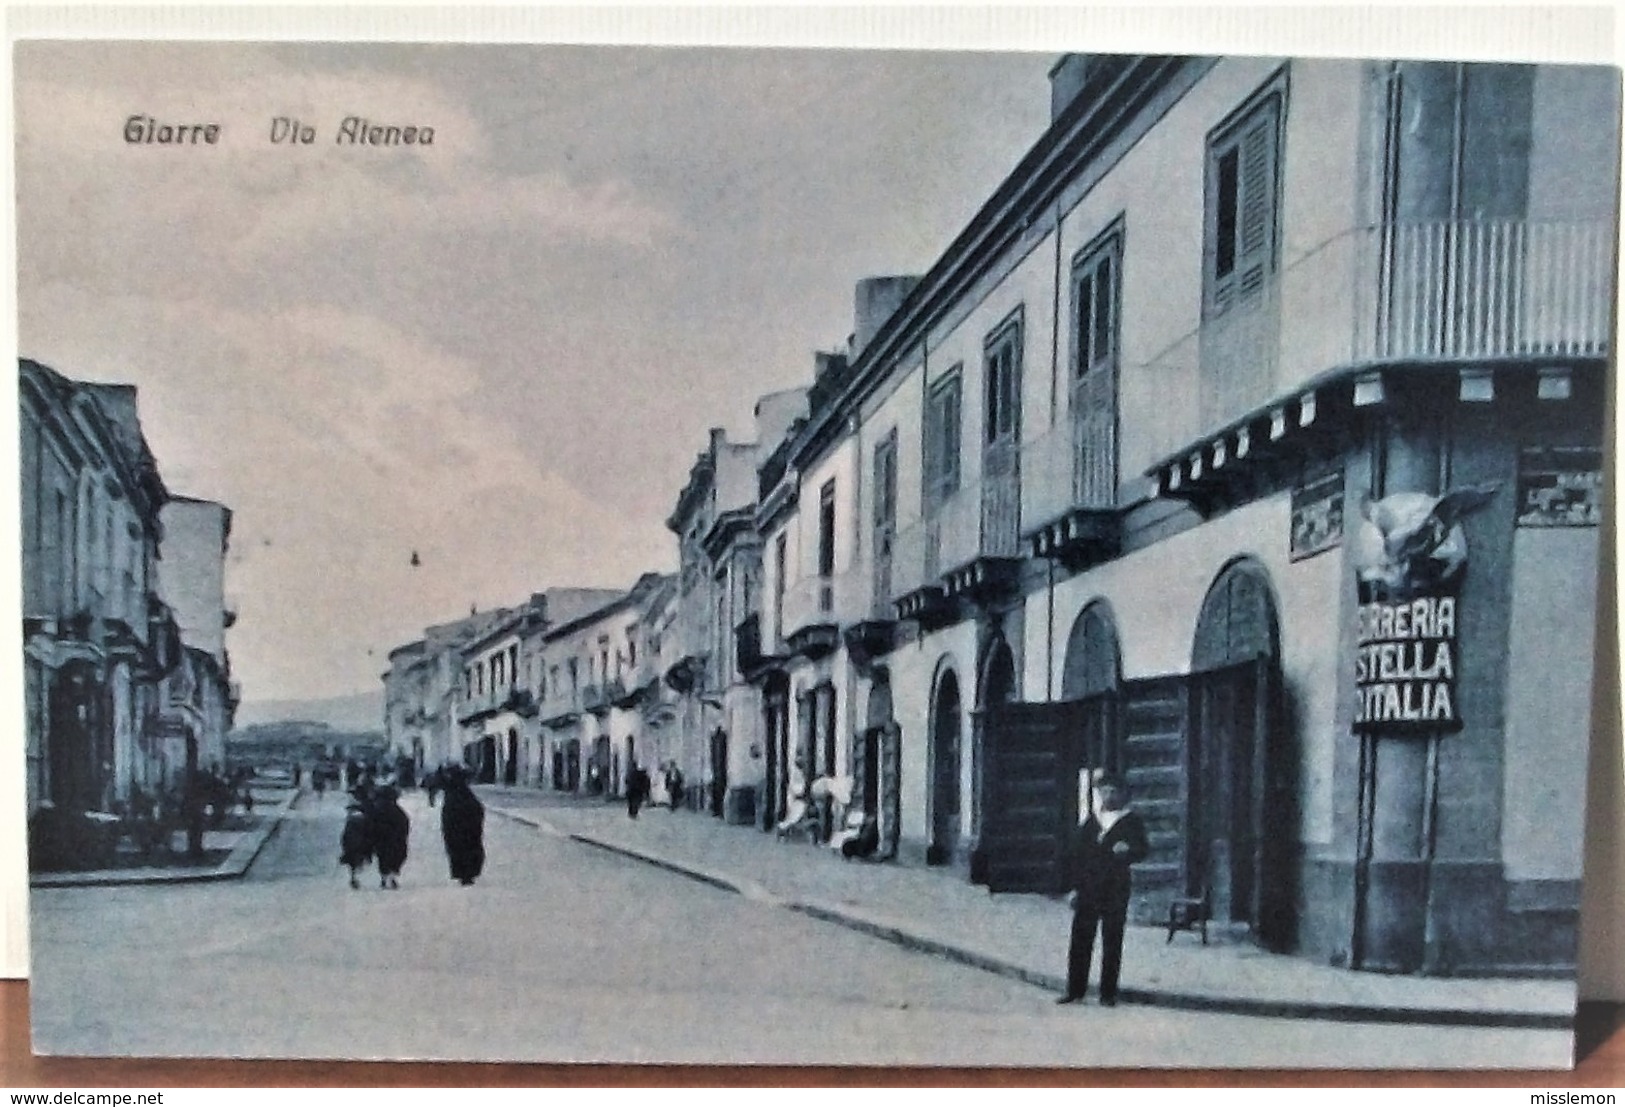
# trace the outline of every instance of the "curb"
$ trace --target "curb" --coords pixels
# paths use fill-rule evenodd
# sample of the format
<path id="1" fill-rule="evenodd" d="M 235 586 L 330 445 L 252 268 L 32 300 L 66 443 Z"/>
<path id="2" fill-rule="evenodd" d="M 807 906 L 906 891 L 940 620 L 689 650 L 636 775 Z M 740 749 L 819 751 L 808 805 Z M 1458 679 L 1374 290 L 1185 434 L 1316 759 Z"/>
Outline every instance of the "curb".
<path id="1" fill-rule="evenodd" d="M 242 878 L 279 829 L 287 813 L 295 806 L 302 794 L 301 789 L 291 798 L 277 807 L 267 826 L 254 832 L 235 846 L 225 859 L 211 869 L 195 870 L 120 871 L 114 870 L 80 873 L 46 874 L 30 878 L 30 888 L 70 888 L 209 883 Z"/>
<path id="2" fill-rule="evenodd" d="M 1303 1001 L 1258 999 L 1125 987 L 1117 995 L 1124 1005 L 1269 1018 L 1310 1019 L 1329 1022 L 1477 1028 L 1572 1031 L 1576 1023 L 1573 1015 L 1524 1011 L 1441 1008 L 1409 1008 Z M 792 911 L 915 951 L 930 954 L 961 964 L 1058 993 L 1065 986 L 1060 976 L 1029 969 L 997 957 L 915 934 L 901 927 L 872 921 L 827 905 L 786 900 L 768 895 L 766 899 Z M 566 834 L 542 822 L 493 808 L 495 812 L 518 822 L 612 854 L 632 859 L 695 881 L 755 900 L 763 897 L 739 879 L 577 833 Z"/>

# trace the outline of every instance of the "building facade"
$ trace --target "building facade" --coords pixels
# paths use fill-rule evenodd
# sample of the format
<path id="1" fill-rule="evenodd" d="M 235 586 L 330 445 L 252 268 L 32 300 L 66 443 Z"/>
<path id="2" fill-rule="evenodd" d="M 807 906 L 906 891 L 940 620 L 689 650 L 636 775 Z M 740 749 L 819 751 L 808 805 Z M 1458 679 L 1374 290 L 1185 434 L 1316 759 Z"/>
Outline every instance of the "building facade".
<path id="1" fill-rule="evenodd" d="M 105 818 L 163 798 L 177 804 L 196 771 L 224 762 L 223 738 L 240 695 L 230 677 L 222 580 L 230 512 L 220 505 L 171 496 L 142 431 L 132 386 L 77 382 L 25 358 L 19 364 L 26 746 L 25 778 L 32 867 L 51 868 L 80 862 L 86 815 Z"/>
<path id="2" fill-rule="evenodd" d="M 1004 891 L 1056 887 L 1058 841 L 1087 799 L 1085 771 L 1124 772 L 1151 830 L 1152 856 L 1137 868 L 1137 914 L 1155 919 L 1174 897 L 1204 899 L 1216 922 L 1271 948 L 1363 969 L 1460 973 L 1572 969 L 1579 869 L 1579 795 L 1586 758 L 1604 381 L 1608 370 L 1617 125 L 1586 141 L 1595 119 L 1618 121 L 1617 85 L 1607 71 L 1533 66 L 1068 56 L 1053 71 L 1053 124 L 926 276 L 893 285 L 896 309 L 815 382 L 810 419 L 762 476 L 764 692 L 778 797 L 811 774 L 844 773 L 895 849 Z M 1586 633 L 1559 629 L 1566 609 Z"/>

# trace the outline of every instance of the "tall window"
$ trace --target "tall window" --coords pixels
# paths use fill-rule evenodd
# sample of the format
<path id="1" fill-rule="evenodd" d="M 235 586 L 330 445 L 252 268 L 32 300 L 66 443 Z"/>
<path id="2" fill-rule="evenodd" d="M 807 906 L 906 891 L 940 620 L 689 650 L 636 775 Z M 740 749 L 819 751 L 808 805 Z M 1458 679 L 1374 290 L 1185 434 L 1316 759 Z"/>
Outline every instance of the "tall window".
<path id="1" fill-rule="evenodd" d="M 773 640 L 775 645 L 783 638 L 783 612 L 786 589 L 787 557 L 787 533 L 781 532 L 776 538 L 774 548 L 774 609 Z"/>
<path id="2" fill-rule="evenodd" d="M 836 515 L 835 498 L 836 486 L 834 478 L 824 483 L 820 490 L 818 565 L 818 574 L 820 578 L 819 610 L 825 612 L 832 609 L 831 579 L 835 568 Z"/>
<path id="3" fill-rule="evenodd" d="M 1104 239 L 1088 247 L 1078 258 L 1073 267 L 1073 379 L 1078 380 L 1092 372 L 1113 369 L 1117 363 L 1119 340 L 1118 293 L 1122 237 L 1113 231 Z"/>
<path id="4" fill-rule="evenodd" d="M 957 366 L 931 385 L 928 395 L 923 451 L 923 511 L 928 516 L 934 515 L 943 503 L 958 489 L 960 480 L 961 398 L 962 366 Z"/>
<path id="5" fill-rule="evenodd" d="M 1206 313 L 1209 317 L 1220 315 L 1239 302 L 1259 294 L 1275 267 L 1278 214 L 1278 162 L 1283 94 L 1277 83 L 1260 95 L 1234 120 L 1210 135 L 1207 166 Z"/>
<path id="6" fill-rule="evenodd" d="M 1014 440 L 1018 423 L 1021 327 L 1017 322 L 1002 328 L 988 339 L 985 349 L 985 379 L 986 413 L 984 428 L 985 443 L 991 444 Z"/>

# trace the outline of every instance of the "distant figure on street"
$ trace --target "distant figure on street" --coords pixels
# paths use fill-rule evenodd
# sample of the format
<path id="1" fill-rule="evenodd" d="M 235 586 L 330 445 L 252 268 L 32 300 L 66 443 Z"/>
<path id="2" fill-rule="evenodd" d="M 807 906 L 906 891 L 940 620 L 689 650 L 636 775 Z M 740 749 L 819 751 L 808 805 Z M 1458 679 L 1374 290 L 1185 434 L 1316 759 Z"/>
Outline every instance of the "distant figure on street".
<path id="1" fill-rule="evenodd" d="M 1125 783 L 1116 775 L 1104 772 L 1093 781 L 1094 810 L 1075 830 L 1064 854 L 1074 914 L 1071 930 L 1066 991 L 1055 1002 L 1065 1004 L 1081 1001 L 1086 995 L 1096 929 L 1100 930 L 1102 941 L 1100 1003 L 1104 1006 L 1116 1006 L 1125 928 L 1131 890 L 1131 866 L 1148 855 L 1148 842 L 1142 818 L 1127 807 L 1128 795 Z"/>
<path id="2" fill-rule="evenodd" d="M 341 846 L 340 863 L 350 868 L 350 888 L 359 889 L 359 872 L 372 861 L 376 849 L 375 832 L 370 796 L 359 788 L 352 793 L 352 799 L 347 807 L 345 820 L 341 833 Z"/>
<path id="3" fill-rule="evenodd" d="M 684 784 L 683 774 L 675 761 L 673 761 L 667 773 L 667 789 L 670 796 L 671 810 L 676 811 L 682 804 L 684 800 L 683 790 Z"/>
<path id="4" fill-rule="evenodd" d="M 424 776 L 422 784 L 427 793 L 428 807 L 433 808 L 438 794 L 442 789 L 442 775 L 441 770 L 432 770 Z"/>
<path id="5" fill-rule="evenodd" d="M 395 788 L 386 786 L 377 790 L 371 810 L 371 829 L 380 877 L 380 887 L 397 890 L 399 874 L 407 857 L 410 819 L 398 802 L 399 794 Z"/>
<path id="6" fill-rule="evenodd" d="M 634 763 L 627 780 L 626 795 L 629 818 L 636 819 L 642 806 L 649 796 L 651 785 L 648 771 Z"/>
<path id="7" fill-rule="evenodd" d="M 292 770 L 292 786 L 296 789 L 300 786 L 302 777 L 302 766 L 298 763 L 294 763 Z"/>
<path id="8" fill-rule="evenodd" d="M 483 840 L 484 808 L 469 786 L 467 772 L 458 766 L 442 773 L 445 798 L 442 807 L 441 825 L 451 876 L 465 886 L 472 885 L 483 870 L 485 855 Z"/>
<path id="9" fill-rule="evenodd" d="M 322 799 L 325 793 L 327 783 L 325 774 L 319 767 L 312 770 L 312 785 L 318 801 Z"/>

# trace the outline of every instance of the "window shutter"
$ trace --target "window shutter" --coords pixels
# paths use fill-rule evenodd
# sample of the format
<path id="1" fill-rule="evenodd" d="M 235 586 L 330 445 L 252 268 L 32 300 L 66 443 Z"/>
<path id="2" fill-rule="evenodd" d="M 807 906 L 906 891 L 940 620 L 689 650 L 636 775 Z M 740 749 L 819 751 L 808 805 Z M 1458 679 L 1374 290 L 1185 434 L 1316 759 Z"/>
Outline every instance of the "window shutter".
<path id="1" fill-rule="evenodd" d="M 1240 140 L 1239 229 L 1236 274 L 1239 293 L 1244 296 L 1254 293 L 1262 287 L 1270 265 L 1273 244 L 1274 204 L 1274 161 L 1273 152 L 1275 125 L 1273 110 L 1248 125 Z"/>

